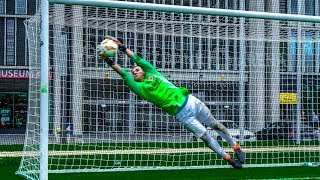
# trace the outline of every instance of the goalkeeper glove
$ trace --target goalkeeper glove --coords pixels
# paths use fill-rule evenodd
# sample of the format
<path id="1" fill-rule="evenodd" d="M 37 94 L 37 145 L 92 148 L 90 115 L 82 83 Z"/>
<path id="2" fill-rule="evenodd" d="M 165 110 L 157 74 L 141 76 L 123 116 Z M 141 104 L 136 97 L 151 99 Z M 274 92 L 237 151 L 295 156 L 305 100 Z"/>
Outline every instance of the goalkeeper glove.
<path id="1" fill-rule="evenodd" d="M 126 46 L 121 43 L 119 45 L 118 43 L 119 49 L 120 51 L 125 52 L 127 48 L 126 47 Z"/>
<path id="2" fill-rule="evenodd" d="M 102 59 L 110 66 L 117 64 L 113 61 L 115 60 L 113 60 L 108 57 L 101 56 Z"/>
<path id="3" fill-rule="evenodd" d="M 108 58 L 106 59 L 105 60 L 109 66 L 115 65 L 115 62 L 111 59 Z"/>

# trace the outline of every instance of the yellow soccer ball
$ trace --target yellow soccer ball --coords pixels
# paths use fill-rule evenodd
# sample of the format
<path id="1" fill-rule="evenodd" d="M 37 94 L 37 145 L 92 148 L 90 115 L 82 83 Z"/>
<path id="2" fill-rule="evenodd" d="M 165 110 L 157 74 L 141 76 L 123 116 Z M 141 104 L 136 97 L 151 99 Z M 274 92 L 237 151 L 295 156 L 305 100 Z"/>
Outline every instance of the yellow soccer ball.
<path id="1" fill-rule="evenodd" d="M 110 39 L 106 39 L 102 41 L 100 45 L 99 50 L 100 55 L 110 57 L 114 57 L 116 54 L 118 50 L 118 45 L 114 40 Z"/>

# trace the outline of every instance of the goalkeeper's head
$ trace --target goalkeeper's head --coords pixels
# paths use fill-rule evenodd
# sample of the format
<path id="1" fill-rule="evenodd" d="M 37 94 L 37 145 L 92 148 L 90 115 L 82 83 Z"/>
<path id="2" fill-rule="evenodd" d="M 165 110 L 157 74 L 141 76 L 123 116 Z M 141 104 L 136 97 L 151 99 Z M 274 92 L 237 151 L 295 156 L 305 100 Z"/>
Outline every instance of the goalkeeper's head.
<path id="1" fill-rule="evenodd" d="M 131 72 L 133 76 L 135 81 L 140 82 L 144 81 L 145 77 L 145 73 L 141 67 L 139 66 L 135 66 L 131 71 Z"/>

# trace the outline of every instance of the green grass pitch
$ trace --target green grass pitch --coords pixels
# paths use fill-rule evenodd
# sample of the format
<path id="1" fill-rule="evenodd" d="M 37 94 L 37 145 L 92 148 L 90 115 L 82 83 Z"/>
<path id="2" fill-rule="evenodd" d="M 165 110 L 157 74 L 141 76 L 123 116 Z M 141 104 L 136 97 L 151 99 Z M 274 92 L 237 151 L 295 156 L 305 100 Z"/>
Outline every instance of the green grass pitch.
<path id="1" fill-rule="evenodd" d="M 185 170 L 172 170 L 150 171 L 142 171 L 120 172 L 96 173 L 78 173 L 56 174 L 49 174 L 49 179 L 62 180 L 77 180 L 81 179 L 98 180 L 106 179 L 111 180 L 115 179 L 120 180 L 126 180 L 141 179 L 164 180 L 187 180 L 226 179 L 293 179 L 320 179 L 320 167 L 271 167 L 267 168 L 245 168 L 238 170 L 230 168 L 218 169 L 207 169 Z M 20 158 L 2 158 L 0 161 L 0 167 L 1 179 L 6 180 L 22 180 L 23 178 L 14 174 L 20 164 Z"/>
<path id="2" fill-rule="evenodd" d="M 103 179 L 130 180 L 136 179 L 169 180 L 188 180 L 199 179 L 203 180 L 210 179 L 242 179 L 320 179 L 320 167 L 258 167 L 260 168 L 246 167 L 244 164 L 244 168 L 240 170 L 229 168 L 198 169 L 168 170 L 157 170 L 135 171 L 104 172 L 100 173 L 90 172 L 92 173 L 76 173 L 54 174 L 49 174 L 49 179 L 66 180 L 80 179 L 99 180 Z M 261 164 L 268 163 L 278 163 L 285 160 L 284 156 L 299 157 L 293 160 L 296 162 L 303 162 L 303 158 L 306 152 L 290 152 L 295 154 L 285 153 L 264 153 L 265 158 L 260 158 L 258 153 L 248 153 L 248 164 L 253 163 Z M 15 175 L 20 163 L 21 157 L 2 157 L 0 159 L 0 179 L 6 180 L 23 179 L 25 178 Z M 278 142 L 265 142 L 262 144 L 246 144 L 246 147 L 268 147 L 295 146 L 287 142 Z M 0 151 L 13 152 L 22 150 L 22 145 L 16 146 L 0 146 Z M 62 146 L 50 146 L 49 149 L 54 150 L 64 150 L 77 151 L 79 147 L 75 146 L 70 146 L 66 149 Z M 313 157 L 314 162 L 319 161 L 320 156 L 320 152 L 314 151 L 309 153 L 308 155 Z M 203 156 L 191 157 L 192 159 L 201 157 L 204 159 L 198 159 L 200 162 L 214 164 L 215 162 L 206 161 L 208 153 Z M 319 147 L 319 141 L 314 142 L 306 142 L 302 145 L 303 147 L 312 145 L 314 147 Z M 175 148 L 188 148 L 190 147 L 197 148 L 199 144 L 195 143 L 196 144 L 187 144 L 187 146 L 178 146 L 174 144 Z M 173 144 L 154 144 L 154 147 L 170 148 Z M 110 150 L 110 147 L 117 147 L 114 143 L 112 146 L 106 147 L 102 147 L 95 145 L 94 149 Z M 139 159 L 144 159 L 143 156 L 139 157 L 135 154 L 135 159 L 132 163 Z M 263 159 L 271 162 L 257 162 L 256 159 Z M 94 157 L 86 156 L 81 157 L 85 159 L 91 159 Z M 184 157 L 179 155 L 173 157 L 186 158 L 188 161 L 188 156 Z M 143 144 L 133 144 L 136 146 L 146 146 Z M 211 153 L 209 159 L 215 159 Z M 177 162 L 188 162 L 181 159 Z M 102 156 L 97 159 L 103 159 L 106 158 Z M 133 146 L 127 145 L 128 149 Z M 129 155 L 128 160 L 132 159 Z M 110 155 L 107 157 L 113 159 Z M 156 160 L 160 158 L 155 156 Z M 120 146 L 124 147 L 124 143 Z M 89 147 L 87 150 L 91 150 Z M 67 162 L 61 162 L 67 164 Z M 51 169 L 55 169 L 53 166 Z"/>

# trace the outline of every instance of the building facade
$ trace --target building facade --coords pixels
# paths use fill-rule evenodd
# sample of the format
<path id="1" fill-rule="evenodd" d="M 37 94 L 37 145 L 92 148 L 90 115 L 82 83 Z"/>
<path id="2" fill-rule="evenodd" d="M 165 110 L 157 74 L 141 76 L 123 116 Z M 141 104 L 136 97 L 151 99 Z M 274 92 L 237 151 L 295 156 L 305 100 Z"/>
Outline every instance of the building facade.
<path id="1" fill-rule="evenodd" d="M 300 114 L 297 109 L 305 111 L 308 117 L 313 111 L 318 112 L 320 82 L 318 77 L 319 69 L 319 43 L 314 43 L 313 39 L 320 38 L 317 31 L 304 31 L 303 40 L 303 52 L 298 53 L 297 41 L 298 37 L 297 32 L 288 30 L 291 40 L 277 44 L 262 44 L 258 42 L 244 42 L 253 43 L 249 47 L 258 47 L 259 50 L 266 51 L 271 57 L 261 56 L 254 66 L 250 75 L 253 79 L 245 79 L 243 84 L 239 78 L 240 64 L 239 54 L 242 50 L 239 45 L 240 41 L 234 41 L 234 38 L 224 36 L 220 41 L 217 37 L 213 43 L 196 37 L 191 42 L 187 37 L 173 35 L 157 36 L 149 36 L 145 33 L 127 29 L 127 33 L 118 32 L 117 37 L 124 37 L 128 46 L 137 45 L 135 51 L 144 53 L 147 59 L 152 59 L 152 63 L 183 86 L 187 86 L 194 94 L 207 103 L 213 114 L 219 119 L 250 122 L 244 125 L 254 131 L 261 129 L 267 121 L 271 122 L 283 120 L 294 121 Z M 120 79 L 103 80 L 101 74 L 106 73 L 105 64 L 99 61 L 90 49 L 90 38 L 115 31 L 102 30 L 90 27 L 90 16 L 95 13 L 88 8 L 74 8 L 80 20 L 86 19 L 88 24 L 80 29 L 68 27 L 68 22 L 64 20 L 64 13 L 70 7 L 52 7 L 57 9 L 56 13 L 62 18 L 53 20 L 62 24 L 51 30 L 54 36 L 59 36 L 61 41 L 56 43 L 62 46 L 50 48 L 57 50 L 66 50 L 65 55 L 50 54 L 53 59 L 57 59 L 61 61 L 53 61 L 52 65 L 57 66 L 62 63 L 61 59 L 72 60 L 83 60 L 83 64 L 66 64 L 67 69 L 73 70 L 80 66 L 85 69 L 83 79 L 77 79 L 72 75 L 66 75 L 59 69 L 53 69 L 52 91 L 59 92 L 57 96 L 52 96 L 53 105 L 50 129 L 56 129 L 61 126 L 61 122 L 70 121 L 70 117 L 74 118 L 73 123 L 78 125 L 79 132 L 118 131 L 142 131 L 146 129 L 160 132 L 164 129 L 177 129 L 181 125 L 164 123 L 159 109 L 153 110 L 150 105 L 141 101 L 137 108 L 132 108 L 133 104 L 128 103 L 128 99 L 134 98 L 127 88 L 120 86 L 119 93 L 114 93 L 111 86 L 102 84 L 122 84 Z M 15 128 L 24 126 L 26 118 L 29 67 L 27 43 L 23 21 L 36 12 L 36 0 L 0 0 L 0 93 L 3 128 Z M 139 2 L 227 9 L 310 15 L 319 17 L 320 5 L 320 0 L 273 0 L 267 1 L 245 0 L 214 0 L 206 1 L 192 0 L 188 1 L 182 0 L 144 0 Z M 296 102 L 290 103 L 279 103 L 279 96 L 268 95 L 269 89 L 279 89 L 273 94 L 290 93 L 296 94 L 297 84 L 302 84 L 302 107 L 297 108 Z M 188 83 L 191 79 L 184 79 L 183 70 L 190 70 L 196 73 L 203 71 L 203 81 L 199 83 Z M 147 39 L 152 38 L 161 42 L 161 47 L 157 49 L 135 41 L 129 36 Z M 297 54 L 302 54 L 302 62 L 301 83 L 297 83 L 297 74 L 298 68 Z M 84 40 L 80 49 L 66 49 L 62 47 L 77 42 L 76 38 Z M 241 99 L 241 88 L 246 89 L 250 94 L 248 99 Z M 176 51 L 171 51 L 170 40 L 181 42 L 179 46 L 175 46 Z M 214 70 L 214 83 L 210 82 L 209 76 L 206 70 Z M 280 66 L 270 66 L 276 69 L 268 69 L 269 66 L 259 66 L 263 64 L 274 63 L 273 58 Z M 275 87 L 262 86 L 258 83 L 267 80 L 271 81 L 265 84 L 276 84 Z M 133 116 L 146 120 L 131 124 Z M 155 56 L 151 51 L 160 51 L 168 56 Z M 275 52 L 267 52 L 274 45 L 281 47 Z M 262 22 L 260 27 L 251 31 L 258 32 L 265 28 Z M 207 43 L 212 43 L 213 50 L 205 49 Z M 19 113 L 24 113 L 22 122 L 18 121 Z M 73 94 L 82 95 L 83 99 L 75 99 Z M 271 37 L 275 37 L 279 29 L 273 29 L 274 31 Z M 185 55 L 189 56 L 190 61 L 184 62 Z M 117 103 L 105 99 L 119 99 Z M 188 49 L 196 49 L 194 53 L 187 52 Z M 127 65 L 133 65 L 128 62 L 118 62 Z M 165 116 L 165 122 L 170 122 L 169 118 Z M 156 46 L 153 41 L 149 46 Z M 213 60 L 207 61 L 202 56 Z M 81 52 L 75 55 L 72 51 Z M 245 51 L 255 51 L 249 48 Z M 186 42 L 193 45 L 188 47 Z M 107 90 L 110 94 L 102 93 Z M 197 46 L 202 42 L 204 46 Z M 243 113 L 240 109 L 246 109 Z M 250 109 L 258 109 L 251 112 Z M 225 29 L 227 35 L 229 30 Z M 177 73 L 175 69 L 181 70 Z M 238 119 L 242 117 L 246 120 Z"/>
<path id="2" fill-rule="evenodd" d="M 28 86 L 29 70 L 28 55 L 27 40 L 25 30 L 24 21 L 36 13 L 36 0 L 0 0 L 0 116 L 1 120 L 0 133 L 23 133 L 24 131 L 27 117 L 28 97 Z"/>
<path id="3" fill-rule="evenodd" d="M 146 13 L 130 11 L 117 14 L 102 9 L 73 7 L 63 8 L 56 6 L 55 17 L 61 17 L 66 14 L 65 19 L 57 18 L 55 24 L 62 27 L 70 25 L 69 29 L 61 29 L 71 44 L 76 42 L 75 36 L 85 39 L 82 45 L 69 50 L 73 62 L 78 62 L 70 65 L 69 70 L 78 67 L 85 68 L 83 78 L 69 84 L 70 92 L 65 95 L 80 94 L 83 99 L 70 99 L 70 102 L 76 102 L 75 109 L 70 106 L 66 113 L 75 119 L 77 125 L 81 124 L 82 132 L 114 131 L 121 132 L 135 132 L 139 129 L 149 129 L 156 132 L 165 129 L 179 129 L 180 125 L 171 122 L 176 122 L 169 117 L 161 115 L 160 110 L 151 109 L 150 105 L 135 99 L 128 89 L 121 85 L 121 80 L 112 74 L 90 49 L 91 39 L 107 34 L 121 38 L 127 46 L 140 53 L 178 85 L 186 86 L 194 94 L 204 101 L 218 119 L 231 120 L 238 122 L 245 122 L 244 126 L 253 131 L 261 130 L 267 123 L 281 121 L 297 121 L 302 111 L 306 111 L 308 115 L 317 110 L 318 88 L 317 73 L 319 69 L 318 44 L 318 32 L 313 25 L 308 24 L 298 31 L 296 22 L 271 22 L 263 20 L 247 19 L 243 27 L 247 30 L 244 35 L 248 39 L 244 40 L 239 36 L 239 19 L 232 24 L 230 18 L 222 17 L 208 17 L 212 23 L 209 27 L 205 22 L 200 25 L 195 21 L 204 17 L 196 15 L 192 17 L 157 13 L 154 17 Z M 159 3 L 189 6 L 193 6 L 279 13 L 319 15 L 318 8 L 319 1 L 267 1 L 241 1 L 142 1 L 148 3 Z M 53 116 L 53 126 L 60 126 L 61 118 L 59 109 Z M 295 97 L 302 101 L 278 101 L 287 95 Z M 119 63 L 125 67 L 133 66 L 127 59 L 119 58 Z M 56 107 L 62 107 L 61 97 L 55 96 Z M 122 87 L 115 92 L 112 91 L 112 84 L 116 84 Z M 102 74 L 110 73 L 110 79 L 104 81 Z M 53 76 L 56 83 L 55 87 L 60 87 L 60 80 Z M 80 92 L 72 87 L 81 87 L 85 90 Z M 77 54 L 72 57 L 73 52 L 84 52 L 81 55 Z M 51 57 L 59 65 L 57 57 Z M 240 63 L 245 64 L 245 68 L 241 69 Z M 131 18 L 139 22 L 127 20 Z M 177 19 L 187 24 L 177 22 Z M 66 18 L 74 16 L 72 20 Z M 141 119 L 146 122 L 135 121 Z M 73 79 L 74 74 L 68 78 Z"/>

